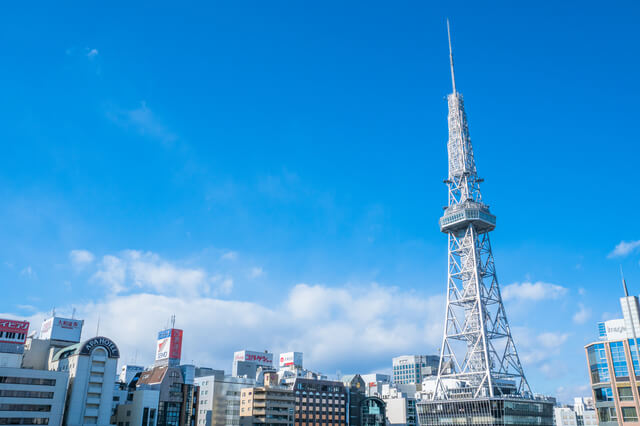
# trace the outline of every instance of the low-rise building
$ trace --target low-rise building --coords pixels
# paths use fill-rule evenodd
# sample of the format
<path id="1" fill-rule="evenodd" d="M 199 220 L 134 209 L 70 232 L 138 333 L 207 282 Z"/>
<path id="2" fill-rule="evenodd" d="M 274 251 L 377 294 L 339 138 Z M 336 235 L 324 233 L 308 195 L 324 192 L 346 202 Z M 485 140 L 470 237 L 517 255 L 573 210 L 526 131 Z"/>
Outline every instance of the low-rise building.
<path id="1" fill-rule="evenodd" d="M 0 367 L 0 408 L 0 424 L 44 425 L 53 426 L 62 426 L 63 415 L 67 390 L 68 372 L 26 369 L 13 367 Z"/>
<path id="2" fill-rule="evenodd" d="M 386 402 L 386 415 L 390 426 L 399 426 L 403 425 L 410 426 L 417 426 L 418 424 L 416 409 L 416 399 L 412 394 L 410 395 L 396 388 L 389 385 L 383 385 L 379 396 Z"/>
<path id="3" fill-rule="evenodd" d="M 254 378 L 236 377 L 225 375 L 223 371 L 217 370 L 213 374 L 194 378 L 194 382 L 199 388 L 198 421 L 197 426 L 238 426 L 240 419 L 240 401 L 242 389 L 248 387 L 255 386 L 256 382 Z"/>
<path id="4" fill-rule="evenodd" d="M 348 423 L 348 403 L 347 392 L 343 383 L 339 381 L 319 380 L 304 378 L 296 378 L 293 387 L 295 398 L 295 426 L 346 426 Z"/>
<path id="5" fill-rule="evenodd" d="M 276 372 L 265 375 L 265 386 L 245 388 L 241 390 L 240 415 L 240 426 L 293 426 L 294 422 L 294 415 L 295 401 L 293 390 L 278 385 Z"/>

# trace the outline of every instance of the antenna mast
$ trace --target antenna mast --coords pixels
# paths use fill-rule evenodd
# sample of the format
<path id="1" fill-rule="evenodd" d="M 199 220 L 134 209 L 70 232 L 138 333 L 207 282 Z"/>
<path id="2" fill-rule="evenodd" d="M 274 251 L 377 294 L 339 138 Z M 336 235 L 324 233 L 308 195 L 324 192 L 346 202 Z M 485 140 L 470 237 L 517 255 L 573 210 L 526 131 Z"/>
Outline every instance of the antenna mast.
<path id="1" fill-rule="evenodd" d="M 448 35 L 450 63 L 451 73 L 452 83 L 453 93 L 456 94 L 455 74 L 454 73 L 454 64 L 452 50 L 452 46 L 450 32 L 450 24 L 448 18 L 447 19 L 447 31 Z"/>

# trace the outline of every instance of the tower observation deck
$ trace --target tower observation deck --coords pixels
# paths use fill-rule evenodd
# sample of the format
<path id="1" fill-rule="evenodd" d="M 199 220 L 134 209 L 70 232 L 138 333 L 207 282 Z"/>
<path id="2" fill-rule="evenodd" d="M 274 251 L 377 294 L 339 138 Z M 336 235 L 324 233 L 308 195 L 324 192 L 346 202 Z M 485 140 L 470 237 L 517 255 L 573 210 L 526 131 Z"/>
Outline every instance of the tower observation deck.
<path id="1" fill-rule="evenodd" d="M 512 336 L 500 292 L 489 235 L 496 225 L 496 218 L 482 199 L 480 185 L 483 181 L 478 175 L 462 96 L 456 89 L 451 39 L 447 20 L 452 87 L 452 93 L 448 95 L 448 177 L 445 181 L 448 189 L 448 205 L 439 221 L 440 231 L 448 235 L 448 265 L 445 319 L 438 374 L 435 382 L 430 384 L 430 399 L 417 404 L 420 425 L 503 425 L 520 424 L 553 425 L 553 411 L 551 402 L 534 398 L 524 373 Z"/>

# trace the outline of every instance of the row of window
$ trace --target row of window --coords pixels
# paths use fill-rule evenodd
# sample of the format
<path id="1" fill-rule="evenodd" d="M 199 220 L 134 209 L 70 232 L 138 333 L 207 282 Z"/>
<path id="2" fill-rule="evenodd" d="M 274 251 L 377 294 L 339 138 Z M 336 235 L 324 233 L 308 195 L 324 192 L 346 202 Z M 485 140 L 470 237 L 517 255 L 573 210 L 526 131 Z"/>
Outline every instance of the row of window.
<path id="1" fill-rule="evenodd" d="M 0 331 L 0 339 L 5 340 L 11 340 L 19 342 L 21 342 L 25 340 L 26 335 L 25 333 L 21 333 L 4 331 Z"/>
<path id="2" fill-rule="evenodd" d="M 598 416 L 600 421 L 603 422 L 617 421 L 617 415 L 616 411 L 614 407 L 603 407 L 598 409 Z M 635 407 L 621 407 L 622 417 L 623 422 L 638 422 L 638 415 Z"/>
<path id="3" fill-rule="evenodd" d="M 36 385 L 55 386 L 57 380 L 53 379 L 36 378 L 22 377 L 0 376 L 0 384 L 11 384 L 32 385 Z"/>
<path id="4" fill-rule="evenodd" d="M 35 391 L 17 390 L 0 390 L 0 397 L 7 397 L 30 398 L 37 398 L 50 399 L 54 397 L 54 392 Z"/>
<path id="5" fill-rule="evenodd" d="M 0 425 L 47 425 L 49 422 L 49 418 L 4 418 L 0 417 Z"/>
<path id="6" fill-rule="evenodd" d="M 37 404 L 0 404 L 0 411 L 28 411 L 47 412 L 51 412 L 51 405 Z"/>

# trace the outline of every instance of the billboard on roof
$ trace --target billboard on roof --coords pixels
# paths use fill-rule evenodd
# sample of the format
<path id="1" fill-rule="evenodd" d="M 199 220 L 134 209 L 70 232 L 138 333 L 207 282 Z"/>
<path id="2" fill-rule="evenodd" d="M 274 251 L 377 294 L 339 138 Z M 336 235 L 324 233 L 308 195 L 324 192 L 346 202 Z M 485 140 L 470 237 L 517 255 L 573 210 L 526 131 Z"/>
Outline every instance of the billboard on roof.
<path id="1" fill-rule="evenodd" d="M 76 343 L 80 342 L 83 324 L 84 320 L 62 318 L 54 316 L 45 320 L 42 324 L 40 335 L 40 339 L 51 340 L 58 340 Z"/>
<path id="2" fill-rule="evenodd" d="M 25 343 L 29 328 L 29 321 L 21 321 L 6 319 L 0 319 L 0 342 L 24 344 Z"/>
<path id="3" fill-rule="evenodd" d="M 181 356 L 181 348 L 182 344 L 183 330 L 177 329 L 169 329 L 158 332 L 156 356 L 156 361 L 159 361 L 167 359 L 180 360 Z"/>

